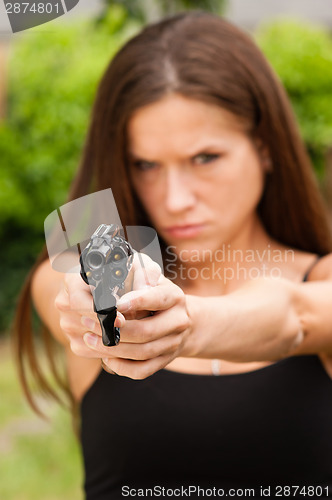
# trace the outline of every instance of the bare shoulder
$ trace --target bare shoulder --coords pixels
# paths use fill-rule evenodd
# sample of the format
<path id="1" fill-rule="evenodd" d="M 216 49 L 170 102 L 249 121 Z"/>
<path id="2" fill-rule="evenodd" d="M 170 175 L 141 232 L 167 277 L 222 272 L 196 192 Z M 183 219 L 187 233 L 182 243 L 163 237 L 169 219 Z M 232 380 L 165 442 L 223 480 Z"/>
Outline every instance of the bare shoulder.
<path id="1" fill-rule="evenodd" d="M 310 281 L 323 280 L 332 280 L 332 253 L 326 254 L 328 255 L 323 256 L 315 263 L 310 272 Z"/>
<path id="2" fill-rule="evenodd" d="M 38 303 L 44 297 L 45 291 L 51 288 L 58 288 L 58 285 L 62 279 L 62 275 L 52 269 L 51 265 L 48 259 L 45 259 L 35 270 L 33 274 L 32 281 L 32 292 L 33 300 Z"/>
<path id="3" fill-rule="evenodd" d="M 298 282 L 302 281 L 304 276 L 308 273 L 307 281 L 327 280 L 332 279 L 332 252 L 318 259 L 318 254 L 313 253 L 280 245 L 279 249 L 283 256 L 283 260 L 280 266 L 282 269 L 284 277 L 293 281 Z"/>

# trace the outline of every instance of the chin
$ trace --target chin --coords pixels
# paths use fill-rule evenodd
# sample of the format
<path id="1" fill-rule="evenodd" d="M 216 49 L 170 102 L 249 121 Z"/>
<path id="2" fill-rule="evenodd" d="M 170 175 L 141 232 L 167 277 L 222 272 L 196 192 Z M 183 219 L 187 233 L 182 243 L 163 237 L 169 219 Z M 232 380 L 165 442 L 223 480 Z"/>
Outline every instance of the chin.
<path id="1" fill-rule="evenodd" d="M 168 244 L 168 255 L 175 254 L 184 264 L 190 262 L 194 265 L 195 263 L 212 262 L 214 259 L 214 253 L 218 251 L 219 252 L 221 247 L 216 245 L 217 244 L 211 245 L 207 244 L 207 242 L 186 242 L 186 244 Z"/>

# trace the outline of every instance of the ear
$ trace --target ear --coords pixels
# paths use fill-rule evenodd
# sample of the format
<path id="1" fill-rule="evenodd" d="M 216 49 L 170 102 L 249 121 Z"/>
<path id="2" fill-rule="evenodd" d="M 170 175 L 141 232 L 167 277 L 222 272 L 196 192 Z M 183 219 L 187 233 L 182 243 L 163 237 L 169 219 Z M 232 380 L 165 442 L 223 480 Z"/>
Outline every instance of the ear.
<path id="1" fill-rule="evenodd" d="M 256 145 L 257 150 L 264 172 L 269 173 L 273 172 L 273 167 L 271 158 L 270 153 L 268 148 L 262 140 L 261 138 L 255 138 L 254 141 Z"/>

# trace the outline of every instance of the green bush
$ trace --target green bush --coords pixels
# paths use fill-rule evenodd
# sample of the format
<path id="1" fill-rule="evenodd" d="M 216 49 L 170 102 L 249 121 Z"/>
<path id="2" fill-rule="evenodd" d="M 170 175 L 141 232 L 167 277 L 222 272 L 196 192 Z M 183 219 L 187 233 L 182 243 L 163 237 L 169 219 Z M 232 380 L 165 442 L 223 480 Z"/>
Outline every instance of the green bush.
<path id="1" fill-rule="evenodd" d="M 310 25 L 306 23 L 293 20 L 279 20 L 278 22 L 260 27 L 256 35 L 257 41 L 286 88 L 300 125 L 300 130 L 303 138 L 311 155 L 318 177 L 322 180 L 324 173 L 325 159 L 327 148 L 332 145 L 332 101 L 331 95 L 332 81 L 332 38 L 324 29 Z"/>
<path id="2" fill-rule="evenodd" d="M 105 67 L 120 45 L 139 28 L 137 22 L 126 20 L 126 10 L 118 6 L 109 11 L 104 21 L 97 24 L 93 21 L 80 21 L 70 25 L 60 24 L 48 31 L 29 30 L 29 34 L 12 43 L 10 50 L 7 118 L 0 126 L 0 237 L 4 243 L 0 249 L 0 258 L 3 266 L 0 296 L 0 331 L 8 326 L 15 298 L 26 273 L 44 243 L 43 221 L 50 212 L 65 202 L 70 182 L 79 162 L 93 100 L 98 82 Z"/>
<path id="3" fill-rule="evenodd" d="M 147 23 L 153 19 L 154 20 L 160 19 L 167 15 L 172 15 L 187 10 L 205 10 L 219 15 L 226 10 L 227 0 L 151 0 L 147 1 L 137 0 L 103 0 L 104 6 L 99 19 L 103 19 L 106 14 L 107 17 L 108 9 L 114 7 L 114 5 L 124 7 L 129 17 L 140 20 L 143 23 Z"/>

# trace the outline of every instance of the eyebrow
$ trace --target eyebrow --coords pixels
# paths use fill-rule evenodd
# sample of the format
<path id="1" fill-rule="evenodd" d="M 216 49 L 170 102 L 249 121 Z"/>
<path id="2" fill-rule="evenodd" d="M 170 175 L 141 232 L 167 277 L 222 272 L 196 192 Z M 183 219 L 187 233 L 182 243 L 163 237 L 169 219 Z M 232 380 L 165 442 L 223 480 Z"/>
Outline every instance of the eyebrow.
<path id="1" fill-rule="evenodd" d="M 199 148 L 194 152 L 189 154 L 185 156 L 190 157 L 194 157 L 204 152 L 211 152 L 212 155 L 214 150 L 219 150 L 225 147 L 225 145 L 209 144 L 208 144 Z M 158 161 L 156 160 L 145 160 L 144 156 L 138 155 L 133 152 L 129 151 L 128 154 L 131 160 L 138 160 L 153 161 Z"/>
<path id="2" fill-rule="evenodd" d="M 129 151 L 128 154 L 129 158 L 135 160 L 139 160 L 143 159 L 143 157 L 135 154 L 136 153 L 133 153 Z"/>

